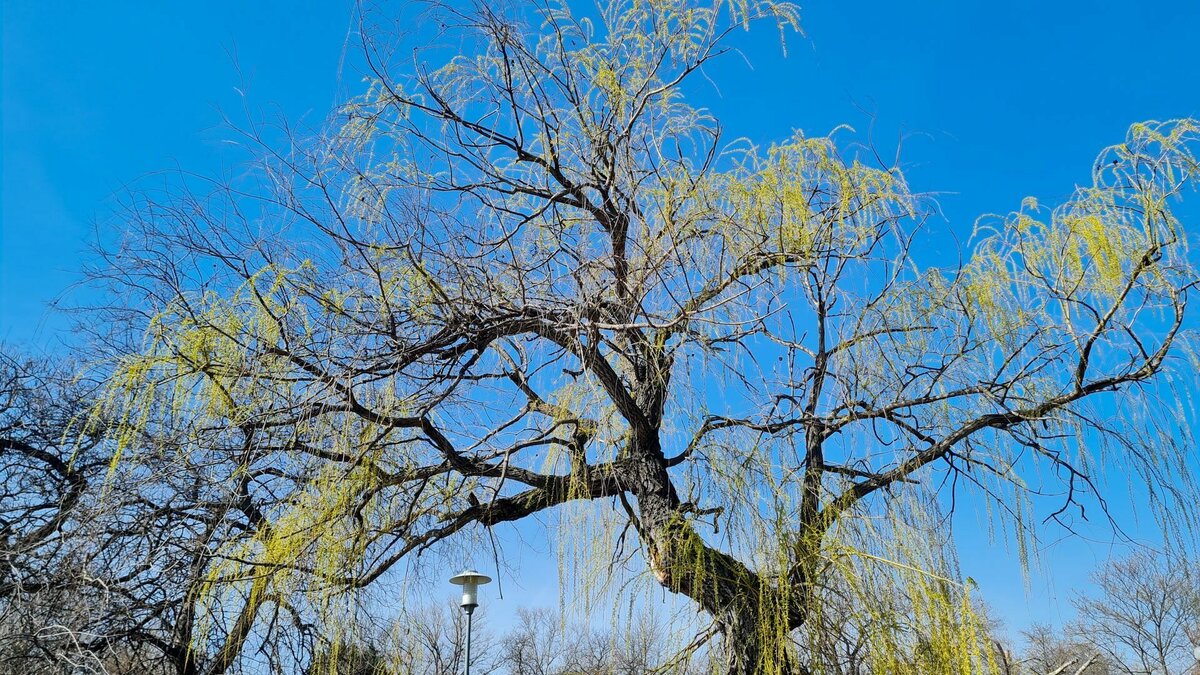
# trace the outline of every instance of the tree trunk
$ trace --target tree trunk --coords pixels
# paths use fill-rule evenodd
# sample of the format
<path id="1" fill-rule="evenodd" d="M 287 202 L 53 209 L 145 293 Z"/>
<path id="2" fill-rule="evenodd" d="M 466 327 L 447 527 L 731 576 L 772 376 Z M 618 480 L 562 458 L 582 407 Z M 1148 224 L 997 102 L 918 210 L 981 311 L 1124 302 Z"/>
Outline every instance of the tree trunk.
<path id="1" fill-rule="evenodd" d="M 795 675 L 799 672 L 789 640 L 790 632 L 802 624 L 804 615 L 802 599 L 790 592 L 790 585 L 761 577 L 738 560 L 704 542 L 687 519 L 662 463 L 653 461 L 654 453 L 646 453 L 647 461 L 632 463 L 630 474 L 633 491 L 638 500 L 640 523 L 639 531 L 645 545 L 650 568 L 660 583 L 669 590 L 690 597 L 714 618 L 721 633 L 724 656 L 723 672 L 729 675 Z"/>
<path id="2" fill-rule="evenodd" d="M 721 633 L 722 671 L 728 675 L 745 675 L 761 673 L 775 675 L 799 675 L 801 670 L 796 666 L 794 655 L 789 651 L 786 639 L 787 630 L 778 631 L 768 624 L 761 624 L 761 613 L 748 601 L 717 615 L 717 620 Z M 785 638 L 782 643 L 776 638 Z"/>

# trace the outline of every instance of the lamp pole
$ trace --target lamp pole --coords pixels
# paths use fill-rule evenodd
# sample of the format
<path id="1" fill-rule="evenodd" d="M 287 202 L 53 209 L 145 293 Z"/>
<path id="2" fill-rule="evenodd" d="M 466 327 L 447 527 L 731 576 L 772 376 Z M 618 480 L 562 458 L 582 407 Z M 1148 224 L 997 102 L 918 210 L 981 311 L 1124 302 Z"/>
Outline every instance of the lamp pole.
<path id="1" fill-rule="evenodd" d="M 478 586 L 491 582 L 491 578 L 470 569 L 449 578 L 450 583 L 461 586 L 463 590 L 460 605 L 466 614 L 467 618 L 466 649 L 465 658 L 465 675 L 470 675 L 471 659 L 471 640 L 473 611 L 478 607 Z"/>

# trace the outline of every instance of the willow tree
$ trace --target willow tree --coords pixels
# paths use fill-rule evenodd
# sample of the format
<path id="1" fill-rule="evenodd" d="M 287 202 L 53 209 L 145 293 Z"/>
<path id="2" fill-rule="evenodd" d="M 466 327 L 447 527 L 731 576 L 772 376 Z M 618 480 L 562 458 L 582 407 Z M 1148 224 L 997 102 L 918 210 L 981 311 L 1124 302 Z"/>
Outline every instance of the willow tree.
<path id="1" fill-rule="evenodd" d="M 1194 121 L 1138 124 L 1099 157 L 1092 184 L 1053 208 L 1027 199 L 1014 214 L 981 220 L 958 266 L 915 252 L 930 204 L 910 191 L 900 169 L 847 151 L 835 138 L 797 133 L 767 147 L 723 141 L 719 122 L 687 96 L 706 87 L 702 67 L 730 51 L 729 35 L 765 21 L 786 33 L 797 27 L 797 8 L 780 2 L 613 1 L 587 19 L 558 4 L 535 12 L 436 9 L 434 47 L 400 59 L 370 12 L 363 13 L 363 57 L 372 72 L 366 92 L 339 109 L 329 134 L 282 149 L 265 142 L 264 170 L 253 180 L 134 203 L 127 240 L 108 275 L 122 292 L 143 342 L 117 360 L 109 403 L 122 411 L 129 437 L 157 424 L 187 425 L 197 447 L 226 450 L 259 528 L 207 570 L 218 606 L 231 583 L 244 606 L 229 630 L 249 632 L 261 606 L 299 595 L 323 617 L 353 611 L 343 597 L 417 561 L 531 516 L 569 514 L 547 533 L 587 559 L 617 557 L 635 534 L 644 578 L 690 600 L 712 620 L 728 673 L 787 673 L 807 668 L 805 626 L 857 627 L 875 673 L 984 671 L 991 660 L 970 613 L 938 524 L 951 497 L 972 494 L 1024 541 L 1045 494 L 1058 495 L 1050 516 L 1065 522 L 1103 494 L 1095 467 L 1116 460 L 1164 513 L 1190 493 L 1174 406 L 1160 413 L 1156 391 L 1185 345 L 1185 308 L 1194 277 L 1174 207 L 1196 174 Z M 853 620 L 830 621 L 832 592 L 849 599 Z M 1186 531 L 1193 514 L 1180 510 L 1166 527 Z M 904 602 L 878 599 L 901 578 Z"/>

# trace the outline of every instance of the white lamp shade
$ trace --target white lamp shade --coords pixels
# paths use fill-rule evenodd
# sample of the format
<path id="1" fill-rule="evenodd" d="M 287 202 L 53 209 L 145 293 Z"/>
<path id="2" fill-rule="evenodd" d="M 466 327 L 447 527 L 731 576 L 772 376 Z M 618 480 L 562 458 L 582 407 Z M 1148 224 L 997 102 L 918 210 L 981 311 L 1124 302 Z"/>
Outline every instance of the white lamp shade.
<path id="1" fill-rule="evenodd" d="M 475 571 L 469 570 L 458 574 L 450 578 L 450 583 L 462 586 L 463 590 L 461 602 L 461 606 L 465 608 L 473 608 L 478 606 L 477 596 L 478 586 L 491 582 L 491 578 Z"/>

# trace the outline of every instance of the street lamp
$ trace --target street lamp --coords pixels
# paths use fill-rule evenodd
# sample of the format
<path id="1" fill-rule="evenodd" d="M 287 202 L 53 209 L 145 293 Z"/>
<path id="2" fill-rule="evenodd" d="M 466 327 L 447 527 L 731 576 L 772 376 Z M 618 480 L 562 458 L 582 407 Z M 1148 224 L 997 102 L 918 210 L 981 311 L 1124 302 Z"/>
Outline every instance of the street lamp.
<path id="1" fill-rule="evenodd" d="M 472 570 L 462 572 L 450 578 L 450 583 L 464 587 L 460 605 L 467 615 L 466 658 L 465 674 L 470 675 L 471 657 L 471 639 L 472 617 L 474 611 L 478 604 L 477 598 L 478 586 L 489 583 L 491 578 Z"/>

